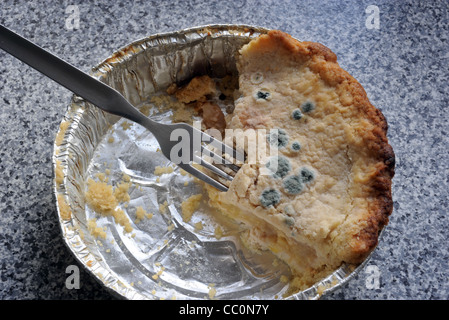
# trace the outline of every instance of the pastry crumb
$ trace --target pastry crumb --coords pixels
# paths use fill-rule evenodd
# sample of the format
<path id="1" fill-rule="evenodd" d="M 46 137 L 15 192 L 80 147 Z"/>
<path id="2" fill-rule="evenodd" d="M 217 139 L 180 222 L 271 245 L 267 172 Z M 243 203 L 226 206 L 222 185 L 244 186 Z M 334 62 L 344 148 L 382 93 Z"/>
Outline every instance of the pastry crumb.
<path id="1" fill-rule="evenodd" d="M 210 284 L 209 287 L 208 295 L 209 299 L 214 299 L 216 295 L 217 291 L 215 287 L 215 284 Z"/>
<path id="2" fill-rule="evenodd" d="M 123 210 L 118 207 L 119 201 L 116 197 L 115 191 L 113 186 L 101 181 L 97 182 L 90 178 L 87 183 L 88 185 L 88 189 L 85 194 L 86 201 L 89 206 L 97 213 L 104 216 L 110 216 L 114 217 L 115 222 L 123 226 L 126 233 L 131 232 L 133 229 L 127 216 Z M 123 198 L 122 194 L 122 190 L 116 194 L 119 194 L 121 200 Z"/>
<path id="3" fill-rule="evenodd" d="M 134 123 L 131 123 L 127 121 L 124 121 L 120 124 L 123 129 L 123 130 L 127 131 L 126 130 L 130 129 L 133 124 Z"/>
<path id="4" fill-rule="evenodd" d="M 64 195 L 60 194 L 59 193 L 57 197 L 58 201 L 60 215 L 63 220 L 70 220 L 71 218 L 72 212 L 70 207 L 67 203 L 65 199 Z"/>
<path id="5" fill-rule="evenodd" d="M 218 240 L 220 240 L 223 236 L 223 228 L 222 230 L 221 226 L 217 226 L 214 231 L 215 238 Z"/>
<path id="6" fill-rule="evenodd" d="M 161 204 L 159 204 L 159 209 L 160 213 L 165 214 L 167 211 L 168 203 L 169 202 L 165 201 Z"/>
<path id="7" fill-rule="evenodd" d="M 89 232 L 95 237 L 97 238 L 99 237 L 105 239 L 106 239 L 106 233 L 103 228 L 98 227 L 95 218 L 94 218 L 87 220 L 87 224 Z"/>
<path id="8" fill-rule="evenodd" d="M 199 231 L 203 229 L 203 223 L 200 221 L 194 224 L 195 231 Z"/>
<path id="9" fill-rule="evenodd" d="M 63 173 L 62 165 L 60 160 L 56 160 L 56 170 L 55 168 L 56 184 L 58 185 L 62 184 L 64 179 L 64 171 Z"/>
<path id="10" fill-rule="evenodd" d="M 171 166 L 164 167 L 160 166 L 156 166 L 154 172 L 154 174 L 160 176 L 160 175 L 172 173 L 174 170 L 175 169 Z"/>
<path id="11" fill-rule="evenodd" d="M 216 88 L 215 83 L 208 75 L 201 76 L 195 77 L 185 86 L 176 90 L 174 94 L 178 101 L 184 103 L 188 103 L 196 101 L 205 100 L 206 96 L 212 94 L 216 92 Z"/>
<path id="12" fill-rule="evenodd" d="M 59 131 L 56 137 L 55 142 L 57 146 L 60 146 L 64 138 L 66 131 L 68 128 L 70 124 L 68 121 L 62 121 L 59 127 Z"/>
<path id="13" fill-rule="evenodd" d="M 139 223 L 143 218 L 148 216 L 147 212 L 142 208 L 144 207 L 139 206 L 138 208 L 137 206 L 136 213 L 136 218 L 135 223 Z"/>
<path id="14" fill-rule="evenodd" d="M 187 199 L 181 203 L 181 208 L 183 220 L 185 222 L 189 222 L 194 212 L 199 208 L 202 197 L 202 194 L 197 194 L 191 196 Z"/>

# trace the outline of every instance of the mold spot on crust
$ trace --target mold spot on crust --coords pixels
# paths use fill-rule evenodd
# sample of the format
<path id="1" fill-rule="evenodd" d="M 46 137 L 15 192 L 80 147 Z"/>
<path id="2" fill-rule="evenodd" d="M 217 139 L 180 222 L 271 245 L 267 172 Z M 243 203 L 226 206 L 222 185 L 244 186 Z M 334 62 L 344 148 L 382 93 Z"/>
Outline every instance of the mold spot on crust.
<path id="1" fill-rule="evenodd" d="M 289 138 L 285 130 L 281 129 L 272 129 L 268 135 L 267 133 L 267 140 L 270 144 L 272 146 L 277 146 L 278 148 L 282 148 L 286 146 L 287 146 Z"/>
<path id="2" fill-rule="evenodd" d="M 304 188 L 304 186 L 303 181 L 301 176 L 293 175 L 295 176 L 290 176 L 286 178 L 283 182 L 283 186 L 286 193 L 293 195 L 299 194 Z"/>
<path id="3" fill-rule="evenodd" d="M 294 110 L 293 110 L 292 114 L 292 118 L 295 120 L 299 120 L 301 119 L 303 115 L 300 109 L 296 109 Z"/>
<path id="4" fill-rule="evenodd" d="M 268 162 L 267 161 L 266 166 L 272 173 L 273 171 L 273 177 L 278 178 L 284 178 L 289 173 L 291 169 L 291 165 L 289 160 L 286 158 L 282 156 L 277 156 L 270 158 Z"/>
<path id="5" fill-rule="evenodd" d="M 302 169 L 301 167 L 300 175 L 303 182 L 306 183 L 310 182 L 314 179 L 315 175 L 313 171 L 307 168 L 303 167 Z"/>
<path id="6" fill-rule="evenodd" d="M 279 203 L 280 201 L 281 196 L 280 192 L 275 189 L 267 189 L 263 191 L 260 197 L 260 202 L 262 206 L 266 208 L 266 207 L 273 206 Z"/>
<path id="7" fill-rule="evenodd" d="M 254 97 L 256 101 L 270 101 L 272 97 L 271 93 L 267 90 L 265 89 L 261 89 L 259 90 L 258 90 L 254 93 Z"/>
<path id="8" fill-rule="evenodd" d="M 313 103 L 309 101 L 306 102 L 301 105 L 301 108 L 304 113 L 308 113 L 314 110 L 315 108 L 315 107 L 314 103 Z"/>
<path id="9" fill-rule="evenodd" d="M 292 143 L 291 148 L 294 151 L 299 151 L 301 148 L 301 146 L 299 142 L 296 141 Z"/>

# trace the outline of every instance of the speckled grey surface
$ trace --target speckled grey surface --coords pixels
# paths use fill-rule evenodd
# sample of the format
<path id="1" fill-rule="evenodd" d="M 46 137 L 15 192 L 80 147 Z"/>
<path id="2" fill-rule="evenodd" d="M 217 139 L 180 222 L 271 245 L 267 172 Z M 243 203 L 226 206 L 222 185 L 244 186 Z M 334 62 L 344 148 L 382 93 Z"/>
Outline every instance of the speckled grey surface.
<path id="1" fill-rule="evenodd" d="M 166 32 L 199 25 L 225 23 L 242 23 L 284 30 L 299 39 L 321 42 L 337 53 L 340 65 L 353 75 L 365 88 L 372 103 L 383 111 L 389 123 L 389 138 L 398 158 L 393 188 L 394 211 L 383 238 L 368 265 L 356 278 L 323 299 L 449 299 L 449 229 L 448 196 L 449 191 L 448 124 L 449 4 L 445 1 L 215 1 L 143 1 L 52 1 L 2 0 L 0 4 L 0 22 L 86 71 L 119 48 L 134 40 L 156 33 Z M 62 243 L 52 196 L 52 178 L 51 159 L 54 136 L 70 99 L 71 93 L 0 50 L 0 299 L 114 299 L 87 273 L 81 272 L 81 288 L 69 290 L 65 286 L 67 266 L 78 264 Z M 76 5 L 80 13 L 80 28 L 72 30 L 66 27 L 68 5 Z M 374 4 L 379 10 L 379 29 L 368 29 L 365 23 L 372 13 L 366 8 Z"/>

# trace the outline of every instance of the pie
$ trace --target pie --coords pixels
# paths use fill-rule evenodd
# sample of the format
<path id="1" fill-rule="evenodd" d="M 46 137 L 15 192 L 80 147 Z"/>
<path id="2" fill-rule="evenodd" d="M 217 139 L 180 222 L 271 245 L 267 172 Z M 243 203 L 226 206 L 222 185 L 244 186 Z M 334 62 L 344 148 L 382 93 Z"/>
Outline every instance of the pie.
<path id="1" fill-rule="evenodd" d="M 286 263 L 292 271 L 291 289 L 296 290 L 305 289 L 332 272 L 344 263 L 357 265 L 365 259 L 377 245 L 380 232 L 388 222 L 392 209 L 391 185 L 394 174 L 395 154 L 387 139 L 387 121 L 381 112 L 371 104 L 363 87 L 349 74 L 340 67 L 335 54 L 325 46 L 315 42 L 300 42 L 284 32 L 273 30 L 256 38 L 241 48 L 237 57 L 238 80 L 238 92 L 233 112 L 226 119 L 226 133 L 258 131 L 266 134 L 245 135 L 246 141 L 244 148 L 248 156 L 255 153 L 248 149 L 256 144 L 274 152 L 261 154 L 243 164 L 230 184 L 228 192 L 221 192 L 211 186 L 206 186 L 212 206 L 241 225 L 243 243 L 256 252 L 268 250 Z"/>

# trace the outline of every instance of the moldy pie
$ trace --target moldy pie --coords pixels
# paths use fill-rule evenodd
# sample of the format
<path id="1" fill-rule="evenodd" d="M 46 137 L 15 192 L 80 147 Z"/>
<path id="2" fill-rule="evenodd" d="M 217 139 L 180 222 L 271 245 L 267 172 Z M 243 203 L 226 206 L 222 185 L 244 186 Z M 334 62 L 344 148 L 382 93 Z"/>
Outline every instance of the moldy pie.
<path id="1" fill-rule="evenodd" d="M 311 42 L 301 42 L 280 31 L 273 30 L 253 40 L 240 49 L 237 64 L 239 79 L 238 97 L 235 101 L 235 109 L 226 124 L 226 129 L 278 129 L 277 135 L 267 134 L 266 143 L 278 149 L 276 159 L 265 158 L 253 164 L 244 164 L 231 183 L 226 193 L 207 186 L 211 205 L 241 224 L 244 230 L 241 238 L 247 246 L 255 250 L 269 250 L 289 265 L 294 275 L 290 285 L 296 290 L 307 288 L 343 264 L 360 264 L 377 245 L 379 233 L 387 223 L 392 210 L 391 184 L 394 173 L 394 152 L 387 139 L 387 122 L 381 112 L 370 103 L 364 90 L 358 82 L 338 65 L 336 55 L 324 45 Z M 275 172 L 262 174 L 264 168 L 269 168 L 273 160 L 278 164 Z"/>

